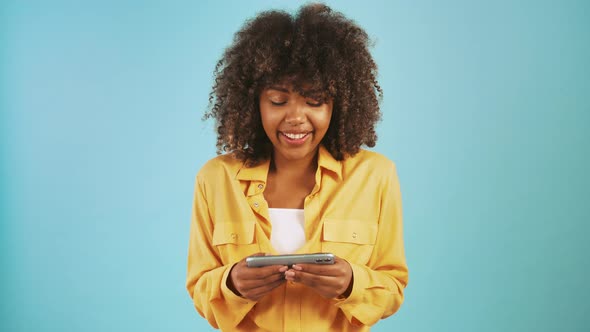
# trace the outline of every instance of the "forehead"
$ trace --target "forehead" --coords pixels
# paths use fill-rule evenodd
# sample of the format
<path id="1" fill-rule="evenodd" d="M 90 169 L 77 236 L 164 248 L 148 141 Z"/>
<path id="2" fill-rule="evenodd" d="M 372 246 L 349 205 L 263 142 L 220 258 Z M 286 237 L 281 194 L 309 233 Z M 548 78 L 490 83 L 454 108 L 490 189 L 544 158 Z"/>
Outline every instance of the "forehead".
<path id="1" fill-rule="evenodd" d="M 326 102 L 326 101 L 335 99 L 335 92 L 329 89 L 324 77 L 318 77 L 300 72 L 298 73 L 285 74 L 283 73 L 277 73 L 271 76 L 267 76 L 261 80 L 261 92 L 268 91 L 279 91 L 285 93 L 297 93 L 302 96 L 312 98 L 316 100 Z"/>
<path id="2" fill-rule="evenodd" d="M 278 74 L 262 79 L 262 86 L 266 88 L 271 87 L 278 87 L 287 88 L 293 90 L 311 91 L 312 90 L 323 90 L 324 83 L 323 82 L 324 80 L 320 77 L 309 77 L 303 73 L 295 74 L 284 74 L 276 73 Z"/>
<path id="3" fill-rule="evenodd" d="M 315 94 L 322 93 L 322 91 L 317 89 L 310 85 L 304 85 L 300 87 L 297 87 L 291 84 L 273 84 L 264 88 L 264 90 L 273 90 L 287 93 L 296 92 L 303 94 Z"/>
<path id="4" fill-rule="evenodd" d="M 288 79 L 270 83 L 265 85 L 262 91 L 277 91 L 285 93 L 297 93 L 303 96 L 307 97 L 311 97 L 325 99 L 329 98 L 329 93 L 327 89 L 323 89 L 320 83 L 313 83 L 309 81 L 303 81 L 291 80 Z"/>

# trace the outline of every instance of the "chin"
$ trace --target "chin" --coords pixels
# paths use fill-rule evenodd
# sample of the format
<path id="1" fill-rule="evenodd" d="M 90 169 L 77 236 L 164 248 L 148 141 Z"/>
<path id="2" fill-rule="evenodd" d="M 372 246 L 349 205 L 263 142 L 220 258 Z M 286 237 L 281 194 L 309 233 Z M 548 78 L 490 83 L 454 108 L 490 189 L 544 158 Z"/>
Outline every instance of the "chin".
<path id="1" fill-rule="evenodd" d="M 311 154 L 314 154 L 317 150 L 317 146 L 314 148 L 307 148 L 307 147 L 295 150 L 295 149 L 284 150 L 280 151 L 281 154 L 285 159 L 293 161 L 303 159 L 307 157 Z"/>

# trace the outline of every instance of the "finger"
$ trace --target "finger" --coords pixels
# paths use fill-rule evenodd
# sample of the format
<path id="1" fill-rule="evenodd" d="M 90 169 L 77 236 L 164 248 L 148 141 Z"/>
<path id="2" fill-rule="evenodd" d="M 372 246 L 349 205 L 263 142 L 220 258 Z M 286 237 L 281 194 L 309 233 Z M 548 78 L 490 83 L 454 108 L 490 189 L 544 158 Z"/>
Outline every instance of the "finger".
<path id="1" fill-rule="evenodd" d="M 338 276 L 345 275 L 350 268 L 350 264 L 345 260 L 335 256 L 335 260 L 334 264 L 295 264 L 291 267 L 295 270 L 304 271 L 311 273 L 320 275 L 333 276 Z"/>
<path id="2" fill-rule="evenodd" d="M 341 265 L 331 264 L 332 265 L 314 264 L 294 264 L 292 267 L 293 270 L 300 271 L 304 271 L 311 274 L 321 275 L 328 276 L 337 276 L 341 275 L 345 273 L 345 271 Z"/>
<path id="3" fill-rule="evenodd" d="M 277 273 L 279 274 L 274 274 L 262 279 L 245 280 L 241 280 L 240 285 L 242 289 L 248 290 L 257 288 L 263 286 L 263 285 L 272 283 L 276 281 L 280 281 L 284 280 L 284 274 L 282 273 Z"/>
<path id="4" fill-rule="evenodd" d="M 288 268 L 287 266 L 277 265 L 273 265 L 271 266 L 251 268 L 246 266 L 241 267 L 238 271 L 240 279 L 247 280 L 258 280 L 266 278 L 272 275 L 279 274 L 283 274 Z"/>
<path id="5" fill-rule="evenodd" d="M 331 280 L 336 278 L 335 277 L 316 274 L 306 272 L 302 271 L 288 270 L 290 271 L 285 272 L 285 279 L 290 281 L 302 283 L 308 286 L 313 287 L 326 284 L 331 284 Z"/>
<path id="6" fill-rule="evenodd" d="M 279 280 L 265 284 L 259 287 L 252 289 L 247 292 L 249 298 L 251 298 L 257 300 L 265 295 L 274 289 L 285 283 L 285 279 L 281 279 Z"/>
<path id="7" fill-rule="evenodd" d="M 345 278 L 328 276 L 324 276 L 307 273 L 300 271 L 287 271 L 287 273 L 292 273 L 293 277 L 286 277 L 286 280 L 300 283 L 312 289 L 324 297 L 329 298 L 335 297 L 343 293 L 347 289 L 348 284 Z"/>
<path id="8" fill-rule="evenodd" d="M 266 282 L 270 282 L 283 279 L 283 273 L 288 268 L 285 266 L 279 266 L 260 268 L 248 268 L 243 261 L 233 267 L 231 271 L 231 283 L 237 292 L 246 297 L 245 293 L 250 289 L 258 287 Z M 266 274 L 267 271 L 270 274 Z"/>
<path id="9" fill-rule="evenodd" d="M 302 283 L 312 288 L 325 287 L 332 289 L 337 289 L 346 288 L 350 282 L 350 280 L 343 276 L 330 276 L 320 275 L 309 273 L 302 271 L 286 271 L 286 280 Z"/>
<path id="10" fill-rule="evenodd" d="M 248 274 L 248 276 L 252 279 L 263 279 L 269 276 L 277 274 L 282 274 L 289 269 L 288 268 L 287 266 L 277 265 L 271 265 L 273 266 L 269 266 L 257 268 L 247 268 Z"/>

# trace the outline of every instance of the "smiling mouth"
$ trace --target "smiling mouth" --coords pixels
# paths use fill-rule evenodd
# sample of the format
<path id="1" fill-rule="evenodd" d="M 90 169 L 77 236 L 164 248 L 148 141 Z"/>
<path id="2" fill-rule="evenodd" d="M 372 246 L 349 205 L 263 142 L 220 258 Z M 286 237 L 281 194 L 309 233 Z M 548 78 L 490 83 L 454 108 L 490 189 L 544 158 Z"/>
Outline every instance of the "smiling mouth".
<path id="1" fill-rule="evenodd" d="M 310 134 L 310 132 L 304 133 L 293 133 L 279 132 L 283 135 L 292 140 L 299 140 L 304 138 L 305 137 Z"/>
<path id="2" fill-rule="evenodd" d="M 303 145 L 308 139 L 311 135 L 312 132 L 300 133 L 295 133 L 279 132 L 280 136 L 284 139 L 284 142 L 290 145 L 297 146 Z"/>

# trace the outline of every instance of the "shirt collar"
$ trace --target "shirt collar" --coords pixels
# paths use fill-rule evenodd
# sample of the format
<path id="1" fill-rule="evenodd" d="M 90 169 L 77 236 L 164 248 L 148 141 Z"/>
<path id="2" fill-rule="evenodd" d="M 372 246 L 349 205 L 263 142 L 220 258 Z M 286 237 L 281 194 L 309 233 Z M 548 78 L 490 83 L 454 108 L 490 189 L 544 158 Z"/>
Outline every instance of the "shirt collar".
<path id="1" fill-rule="evenodd" d="M 241 180 L 266 182 L 268 172 L 270 164 L 270 158 L 263 161 L 252 167 L 247 167 L 243 164 L 236 175 L 236 179 Z M 322 145 L 320 145 L 318 155 L 318 167 L 332 172 L 337 175 L 338 179 L 342 179 L 342 166 L 340 161 L 336 160 L 326 148 Z"/>
<path id="2" fill-rule="evenodd" d="M 321 144 L 319 148 L 318 165 L 319 167 L 330 171 L 336 174 L 339 180 L 343 179 L 342 178 L 342 165 L 340 161 L 336 160 L 326 148 Z"/>
<path id="3" fill-rule="evenodd" d="M 236 175 L 236 179 L 241 180 L 266 182 L 268 172 L 270 164 L 270 158 L 260 162 L 256 165 L 252 167 L 247 167 L 244 162 Z"/>

